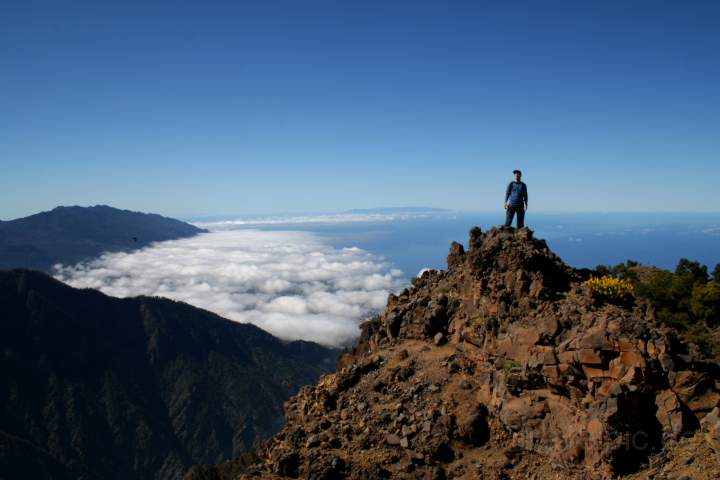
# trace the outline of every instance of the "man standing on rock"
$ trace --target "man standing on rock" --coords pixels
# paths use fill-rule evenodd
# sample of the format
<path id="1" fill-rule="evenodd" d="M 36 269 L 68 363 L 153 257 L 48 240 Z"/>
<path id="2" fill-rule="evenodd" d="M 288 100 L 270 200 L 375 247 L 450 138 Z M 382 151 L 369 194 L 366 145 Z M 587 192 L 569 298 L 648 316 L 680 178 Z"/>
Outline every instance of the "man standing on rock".
<path id="1" fill-rule="evenodd" d="M 514 215 L 517 214 L 517 228 L 522 228 L 524 225 L 524 220 L 525 212 L 528 207 L 528 198 L 527 187 L 525 183 L 521 181 L 521 170 L 513 170 L 514 181 L 510 182 L 506 190 L 504 206 L 506 210 L 506 219 L 505 226 L 510 227 L 512 223 Z"/>

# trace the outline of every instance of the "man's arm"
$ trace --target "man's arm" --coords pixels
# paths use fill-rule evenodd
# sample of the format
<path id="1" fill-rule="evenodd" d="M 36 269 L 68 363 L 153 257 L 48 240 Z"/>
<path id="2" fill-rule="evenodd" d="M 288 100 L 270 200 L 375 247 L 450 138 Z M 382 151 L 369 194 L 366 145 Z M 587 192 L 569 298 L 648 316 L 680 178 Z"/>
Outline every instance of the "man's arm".
<path id="1" fill-rule="evenodd" d="M 504 208 L 507 208 L 508 206 L 508 201 L 511 191 L 511 187 L 512 183 L 513 182 L 509 183 L 506 189 L 506 193 L 504 201 Z"/>
<path id="2" fill-rule="evenodd" d="M 525 207 L 526 210 L 528 206 L 528 195 L 527 188 L 526 184 L 523 183 L 523 193 L 522 191 Z"/>

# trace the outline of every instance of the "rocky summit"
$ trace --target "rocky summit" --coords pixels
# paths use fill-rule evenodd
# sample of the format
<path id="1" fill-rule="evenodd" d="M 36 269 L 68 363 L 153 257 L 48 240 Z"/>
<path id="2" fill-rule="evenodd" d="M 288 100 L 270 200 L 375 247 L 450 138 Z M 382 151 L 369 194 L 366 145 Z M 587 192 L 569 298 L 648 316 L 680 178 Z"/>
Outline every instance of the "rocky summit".
<path id="1" fill-rule="evenodd" d="M 446 271 L 426 271 L 399 295 L 390 295 L 384 313 L 362 325 L 362 336 L 353 352 L 346 355 L 336 373 L 324 376 L 317 385 L 305 387 L 286 404 L 287 427 L 256 450 L 254 461 L 246 458 L 214 467 L 197 467 L 188 474 L 189 478 L 417 479 L 532 478 L 720 478 L 720 365 L 703 357 L 694 345 L 681 342 L 675 332 L 656 321 L 651 304 L 635 297 L 612 303 L 598 298 L 584 283 L 589 272 L 570 268 L 528 229 L 497 228 L 484 233 L 478 227 L 470 231 L 469 248 L 453 242 Z"/>

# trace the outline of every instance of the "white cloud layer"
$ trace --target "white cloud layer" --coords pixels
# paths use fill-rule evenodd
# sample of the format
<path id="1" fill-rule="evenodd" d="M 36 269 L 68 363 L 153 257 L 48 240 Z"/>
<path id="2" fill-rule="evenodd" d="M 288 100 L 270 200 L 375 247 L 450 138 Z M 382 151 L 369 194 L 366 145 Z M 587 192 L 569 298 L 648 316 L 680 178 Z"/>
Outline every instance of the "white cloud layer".
<path id="1" fill-rule="evenodd" d="M 207 233 L 184 239 L 157 243 L 136 252 L 106 254 L 93 261 L 72 266 L 55 266 L 55 277 L 77 288 L 94 288 L 110 295 L 122 297 L 142 295 L 167 297 L 209 310 L 235 321 L 252 323 L 283 339 L 303 339 L 330 345 L 339 345 L 356 337 L 360 321 L 373 312 L 384 308 L 389 292 L 399 290 L 405 283 L 402 272 L 393 268 L 381 258 L 355 247 L 338 249 L 325 243 L 313 233 L 288 231 L 264 231 L 242 229 Z"/>
<path id="2" fill-rule="evenodd" d="M 371 222 L 390 222 L 404 220 L 428 218 L 429 214 L 410 212 L 399 212 L 395 213 L 349 213 L 325 214 L 298 216 L 282 216 L 252 217 L 227 220 L 204 222 L 194 222 L 192 223 L 200 228 L 215 230 L 235 229 L 239 227 L 270 225 L 286 225 L 311 224 L 315 225 L 322 224 L 354 223 Z"/>

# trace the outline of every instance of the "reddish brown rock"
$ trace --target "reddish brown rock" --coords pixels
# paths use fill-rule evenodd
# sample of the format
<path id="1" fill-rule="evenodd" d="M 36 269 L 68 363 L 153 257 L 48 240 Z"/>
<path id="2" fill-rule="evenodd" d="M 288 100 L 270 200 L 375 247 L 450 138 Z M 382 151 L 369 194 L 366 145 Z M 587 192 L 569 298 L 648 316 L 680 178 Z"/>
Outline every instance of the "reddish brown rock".
<path id="1" fill-rule="evenodd" d="M 594 350 L 589 348 L 582 348 L 577 353 L 577 361 L 584 365 L 590 366 L 599 367 L 603 365 L 603 360 L 601 356 Z"/>
<path id="2" fill-rule="evenodd" d="M 707 434 L 708 439 L 713 442 L 716 442 L 718 447 L 716 451 L 720 452 L 720 407 L 715 407 L 712 411 L 703 418 L 701 422 L 701 427 Z"/>
<path id="3" fill-rule="evenodd" d="M 240 478 L 279 478 L 292 474 L 300 478 L 374 479 L 379 478 L 529 478 L 608 479 L 643 469 L 674 440 L 697 431 L 716 442 L 718 435 L 719 367 L 687 356 L 689 349 L 656 323 L 653 311 L 638 300 L 622 306 L 598 303 L 582 283 L 584 277 L 563 262 L 528 230 L 494 229 L 486 233 L 473 229 L 467 252 L 458 243 L 451 246 L 447 271 L 428 271 L 413 280 L 412 288 L 391 296 L 383 313 L 363 325 L 360 342 L 338 373 L 324 377 L 317 385 L 303 388 L 286 406 L 287 427 L 257 450 L 262 462 L 246 469 Z"/>
<path id="4" fill-rule="evenodd" d="M 682 401 L 688 405 L 689 409 L 695 413 L 707 413 L 720 404 L 720 393 L 714 387 L 715 380 L 712 377 L 709 372 L 704 372 L 690 371 L 684 370 L 671 375 L 671 385 L 673 390 Z"/>
<path id="5" fill-rule="evenodd" d="M 687 429 L 687 422 L 686 417 L 683 413 L 682 404 L 674 391 L 668 389 L 660 392 L 656 395 L 655 404 L 657 409 L 656 414 L 657 419 L 662 427 L 664 434 L 676 439 Z"/>

